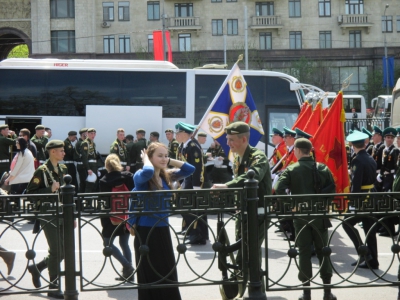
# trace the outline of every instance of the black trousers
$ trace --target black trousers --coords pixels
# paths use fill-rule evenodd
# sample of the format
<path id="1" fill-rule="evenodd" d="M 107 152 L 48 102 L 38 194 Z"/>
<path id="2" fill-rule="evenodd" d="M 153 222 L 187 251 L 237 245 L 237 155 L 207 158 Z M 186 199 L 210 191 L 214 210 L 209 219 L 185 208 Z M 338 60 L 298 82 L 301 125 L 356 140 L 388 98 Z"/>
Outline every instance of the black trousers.
<path id="1" fill-rule="evenodd" d="M 77 171 L 74 163 L 70 163 L 66 164 L 68 171 L 68 173 L 72 178 L 71 184 L 75 186 L 75 193 L 78 193 L 79 189 L 78 183 L 77 180 Z"/>

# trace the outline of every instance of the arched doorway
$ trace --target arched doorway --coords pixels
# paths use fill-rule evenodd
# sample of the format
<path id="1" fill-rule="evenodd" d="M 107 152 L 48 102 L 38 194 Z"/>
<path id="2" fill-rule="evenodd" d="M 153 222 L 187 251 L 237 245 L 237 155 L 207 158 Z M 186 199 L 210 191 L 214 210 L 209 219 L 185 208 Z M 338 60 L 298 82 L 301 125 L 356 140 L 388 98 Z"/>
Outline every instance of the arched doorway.
<path id="1" fill-rule="evenodd" d="M 16 46 L 21 44 L 25 44 L 27 45 L 29 50 L 29 54 L 33 53 L 31 48 L 32 46 L 31 40 L 25 33 L 17 29 L 8 27 L 4 27 L 6 28 L 0 28 L 0 60 L 4 60 L 12 49 Z"/>

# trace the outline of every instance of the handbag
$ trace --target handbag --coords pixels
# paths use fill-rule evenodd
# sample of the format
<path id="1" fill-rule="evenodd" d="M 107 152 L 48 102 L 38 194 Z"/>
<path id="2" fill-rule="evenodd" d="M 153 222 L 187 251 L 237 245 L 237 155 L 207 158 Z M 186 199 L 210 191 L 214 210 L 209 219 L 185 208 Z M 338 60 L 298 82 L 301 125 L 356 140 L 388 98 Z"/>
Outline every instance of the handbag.
<path id="1" fill-rule="evenodd" d="M 115 194 L 117 195 L 112 195 L 110 200 L 111 202 L 111 213 L 118 213 L 125 212 L 128 210 L 129 206 L 129 194 Z M 118 225 L 128 219 L 128 214 L 123 214 L 125 215 L 119 215 L 116 217 L 110 217 L 111 223 L 114 225 Z M 116 186 L 112 188 L 112 192 L 114 193 L 121 192 L 125 192 L 129 191 L 125 184 L 121 184 L 123 185 Z"/>

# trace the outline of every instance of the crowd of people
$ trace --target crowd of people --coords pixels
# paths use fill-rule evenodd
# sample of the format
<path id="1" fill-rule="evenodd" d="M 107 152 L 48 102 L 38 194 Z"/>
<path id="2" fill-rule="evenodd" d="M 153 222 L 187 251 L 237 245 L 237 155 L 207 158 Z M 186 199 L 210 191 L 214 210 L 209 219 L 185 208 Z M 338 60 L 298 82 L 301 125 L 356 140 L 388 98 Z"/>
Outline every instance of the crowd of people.
<path id="1" fill-rule="evenodd" d="M 316 163 L 313 157 L 311 135 L 298 129 L 293 130 L 286 127 L 281 130 L 273 128 L 270 141 L 276 146 L 269 159 L 263 151 L 249 145 L 250 126 L 243 122 L 235 122 L 225 128 L 228 146 L 235 157 L 232 163 L 216 139 L 206 151 L 201 148 L 207 138 L 205 133 L 196 134 L 196 126 L 180 122 L 172 129 L 164 130 L 169 145 L 160 144 L 158 131 L 150 133 L 150 141 L 145 140 L 146 131 L 140 128 L 136 132 L 136 139 L 122 128 L 117 129 L 115 141 L 110 145 L 110 151 L 104 162 L 97 150 L 95 142 L 96 128 L 82 128 L 79 132 L 70 131 L 65 141 L 48 139 L 52 131 L 46 133 L 46 127 L 38 125 L 32 139 L 28 129 L 21 129 L 18 137 L 5 125 L 0 125 L 0 173 L 9 173 L 4 185 L 10 185 L 10 194 L 45 194 L 56 193 L 64 182 L 64 174 L 70 174 L 77 193 L 124 191 L 147 191 L 209 188 L 216 189 L 243 187 L 247 171 L 252 169 L 259 183 L 258 194 L 260 199 L 266 195 L 335 193 L 335 184 L 331 172 L 324 164 Z M 115 280 L 134 281 L 134 269 L 129 241 L 130 235 L 135 236 L 134 243 L 137 281 L 144 284 L 149 283 L 167 284 L 178 281 L 167 213 L 169 202 L 164 200 L 158 213 L 139 217 L 128 212 L 135 210 L 135 204 L 126 200 L 127 214 L 118 220 L 107 217 L 101 218 L 103 245 L 112 249 L 112 256 L 122 265 L 122 275 Z M 356 130 L 347 137 L 350 176 L 352 193 L 399 191 L 400 187 L 399 161 L 400 157 L 400 131 L 390 127 L 382 130 L 375 126 L 372 133 L 364 128 L 360 131 Z M 324 284 L 331 284 L 332 268 L 329 262 L 323 259 L 322 250 L 328 241 L 329 220 L 321 219 L 312 226 L 300 220 L 282 221 L 278 230 L 290 233 L 289 239 L 295 241 L 299 251 L 299 280 L 308 288 L 312 278 L 311 255 L 314 250 L 321 265 L 320 276 Z M 41 272 L 48 267 L 51 287 L 57 287 L 57 267 L 64 255 L 56 250 L 63 249 L 62 226 L 44 226 L 47 221 L 41 220 L 49 247 L 48 256 L 41 261 L 28 266 L 35 288 L 41 287 Z M 207 215 L 184 214 L 182 222 L 182 229 L 179 233 L 186 237 L 185 244 L 204 246 L 209 238 Z M 379 269 L 379 263 L 375 231 L 371 231 L 366 242 L 369 251 L 353 264 L 361 268 Z M 343 228 L 358 250 L 360 238 L 355 225 L 361 222 L 366 234 L 374 225 L 370 218 L 353 219 L 343 222 Z M 180 299 L 179 288 L 139 289 L 139 299 Z M 393 236 L 398 233 L 393 228 L 398 221 L 395 217 L 387 219 L 382 227 L 376 230 L 382 236 Z M 259 234 L 258 243 L 260 250 L 265 237 L 262 201 L 259 201 Z M 0 254 L 5 260 L 10 274 L 15 255 L 0 247 Z M 144 240 L 150 249 L 148 260 L 140 260 L 140 247 Z M 236 239 L 240 240 L 247 230 L 241 231 L 239 218 L 236 224 Z M 330 288 L 324 288 L 324 300 L 336 300 Z M 311 289 L 305 288 L 299 299 L 311 299 Z M 49 292 L 48 296 L 63 299 L 62 292 Z M 238 251 L 235 263 L 242 265 L 242 254 Z M 41 212 L 47 212 L 38 199 L 36 203 Z M 118 236 L 121 251 L 113 243 Z M 16 146 L 16 155 L 11 158 L 12 146 Z M 150 203 L 144 203 L 144 211 L 150 210 Z M 398 148 L 393 144 L 396 135 Z"/>

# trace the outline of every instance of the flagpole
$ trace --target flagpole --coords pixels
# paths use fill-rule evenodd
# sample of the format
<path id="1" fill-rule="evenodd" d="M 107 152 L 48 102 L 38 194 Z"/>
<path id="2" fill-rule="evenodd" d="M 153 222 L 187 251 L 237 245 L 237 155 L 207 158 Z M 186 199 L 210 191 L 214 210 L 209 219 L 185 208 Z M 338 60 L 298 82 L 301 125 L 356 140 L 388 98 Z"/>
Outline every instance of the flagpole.
<path id="1" fill-rule="evenodd" d="M 243 54 L 240 54 L 237 61 L 233 66 L 223 83 L 217 93 L 213 100 L 209 106 L 203 117 L 199 123 L 198 122 L 198 126 L 196 129 L 193 134 L 193 136 L 195 136 L 200 128 L 200 126 L 208 115 L 216 101 L 217 101 L 219 97 L 226 85 L 228 80 L 228 77 L 229 79 L 232 72 L 233 72 L 239 61 L 241 61 L 243 58 Z"/>

